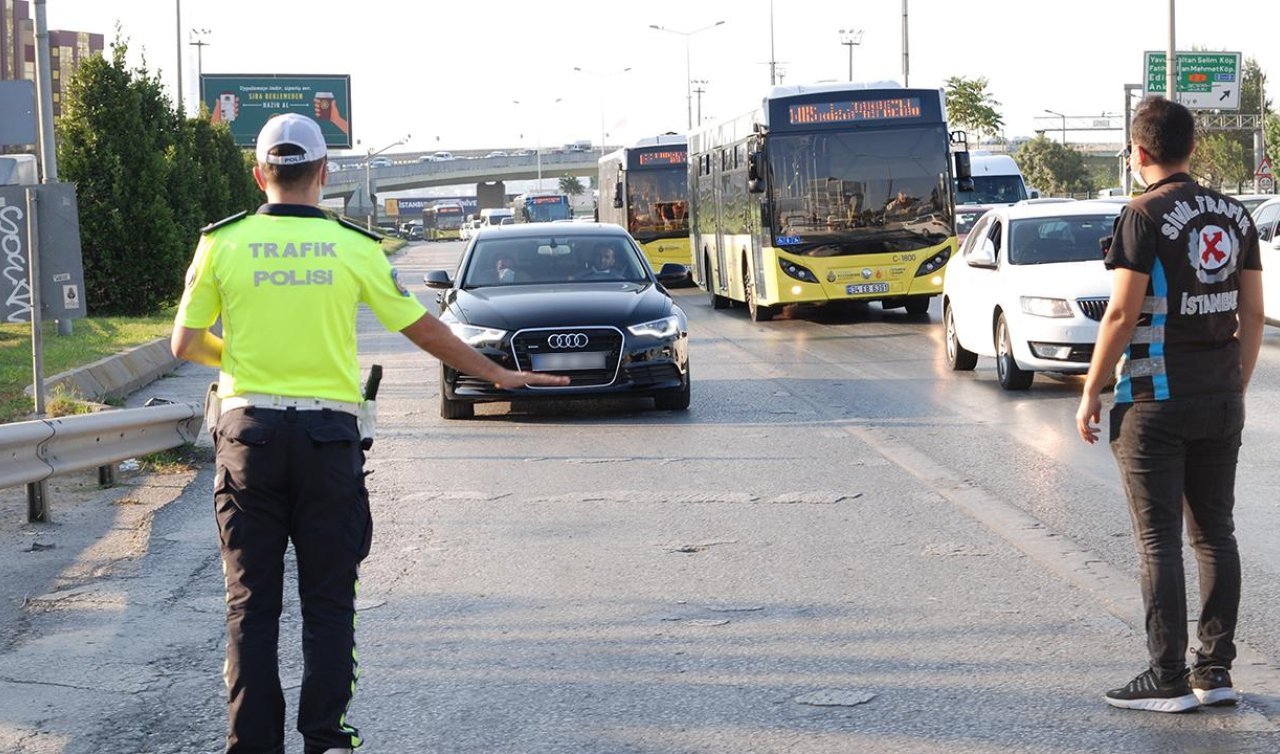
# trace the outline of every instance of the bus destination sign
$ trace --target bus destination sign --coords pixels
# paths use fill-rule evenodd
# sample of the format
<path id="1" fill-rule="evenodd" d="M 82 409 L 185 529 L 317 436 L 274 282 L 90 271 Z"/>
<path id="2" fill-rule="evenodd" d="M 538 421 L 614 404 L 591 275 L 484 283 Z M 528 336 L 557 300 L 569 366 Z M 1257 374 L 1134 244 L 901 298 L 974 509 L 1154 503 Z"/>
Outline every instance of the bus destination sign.
<path id="1" fill-rule="evenodd" d="M 638 162 L 639 166 L 661 165 L 683 165 L 687 163 L 687 152 L 682 150 L 667 150 L 669 151 L 646 152 L 638 154 Z"/>
<path id="2" fill-rule="evenodd" d="M 880 120 L 917 118 L 921 116 L 921 101 L 917 96 L 907 98 L 877 99 L 872 100 L 795 104 L 789 106 L 789 121 L 790 125 L 830 123 L 876 121 Z"/>
<path id="3" fill-rule="evenodd" d="M 551 196 L 543 196 L 531 197 L 531 203 L 535 205 L 548 204 L 558 204 L 562 203 L 562 197 L 559 195 L 555 195 Z"/>

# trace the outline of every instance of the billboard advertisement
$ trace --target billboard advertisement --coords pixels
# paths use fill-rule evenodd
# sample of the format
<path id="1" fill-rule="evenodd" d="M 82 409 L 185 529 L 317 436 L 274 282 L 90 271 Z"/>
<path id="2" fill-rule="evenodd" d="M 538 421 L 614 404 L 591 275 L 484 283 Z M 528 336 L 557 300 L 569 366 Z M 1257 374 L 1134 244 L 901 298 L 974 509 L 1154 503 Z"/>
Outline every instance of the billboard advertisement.
<path id="1" fill-rule="evenodd" d="M 264 124 L 272 116 L 291 112 L 306 115 L 318 121 L 329 148 L 348 149 L 352 147 L 350 77 L 346 75 L 209 74 L 208 74 L 200 74 L 201 100 L 214 123 L 227 123 L 237 144 L 249 148 L 255 145 L 256 137 Z"/>

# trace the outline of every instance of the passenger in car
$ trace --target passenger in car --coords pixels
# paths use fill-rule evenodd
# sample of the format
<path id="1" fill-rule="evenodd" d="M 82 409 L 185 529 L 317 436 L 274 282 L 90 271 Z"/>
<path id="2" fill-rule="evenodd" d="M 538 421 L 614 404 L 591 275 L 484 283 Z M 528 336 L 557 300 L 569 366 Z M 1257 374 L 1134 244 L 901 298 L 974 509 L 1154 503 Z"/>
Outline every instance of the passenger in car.
<path id="1" fill-rule="evenodd" d="M 618 272 L 616 268 L 616 251 L 611 243 L 602 242 L 596 244 L 592 251 L 592 258 L 586 271 L 579 275 L 577 279 L 589 280 L 612 279 L 618 277 Z"/>

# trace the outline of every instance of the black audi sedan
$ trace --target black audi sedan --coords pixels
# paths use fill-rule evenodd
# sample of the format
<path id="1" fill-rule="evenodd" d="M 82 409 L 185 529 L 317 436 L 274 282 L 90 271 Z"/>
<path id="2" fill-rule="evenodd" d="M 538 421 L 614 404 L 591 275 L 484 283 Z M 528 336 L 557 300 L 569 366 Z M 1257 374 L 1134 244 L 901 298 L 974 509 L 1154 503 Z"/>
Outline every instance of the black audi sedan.
<path id="1" fill-rule="evenodd" d="M 570 376 L 570 385 L 503 390 L 479 378 L 441 366 L 441 416 L 447 419 L 473 418 L 475 403 L 574 397 L 638 395 L 653 397 L 656 409 L 685 410 L 690 405 L 690 386 L 687 318 L 664 287 L 687 279 L 688 271 L 683 265 L 667 264 L 655 276 L 632 237 L 620 226 L 591 223 L 530 223 L 485 228 L 475 235 L 463 255 L 454 280 L 446 270 L 433 270 L 424 275 L 427 287 L 439 289 L 440 317 L 460 338 L 496 362 L 511 369 L 557 373 Z"/>

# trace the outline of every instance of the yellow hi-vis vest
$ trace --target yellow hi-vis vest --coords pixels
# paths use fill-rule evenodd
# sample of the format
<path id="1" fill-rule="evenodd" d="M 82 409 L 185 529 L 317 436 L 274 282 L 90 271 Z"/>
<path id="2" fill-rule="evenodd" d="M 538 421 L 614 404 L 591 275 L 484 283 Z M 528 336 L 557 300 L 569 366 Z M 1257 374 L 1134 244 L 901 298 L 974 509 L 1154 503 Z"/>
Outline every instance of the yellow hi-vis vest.
<path id="1" fill-rule="evenodd" d="M 211 327 L 221 316 L 224 346 L 219 383 L 220 397 L 257 393 L 353 402 L 361 401 L 355 320 L 360 302 L 367 305 L 387 330 L 399 331 L 422 317 L 427 309 L 399 282 L 376 237 L 353 225 L 329 219 L 316 207 L 267 203 L 252 216 L 238 215 L 205 228 L 187 274 L 186 285 L 174 325 L 198 330 Z"/>

